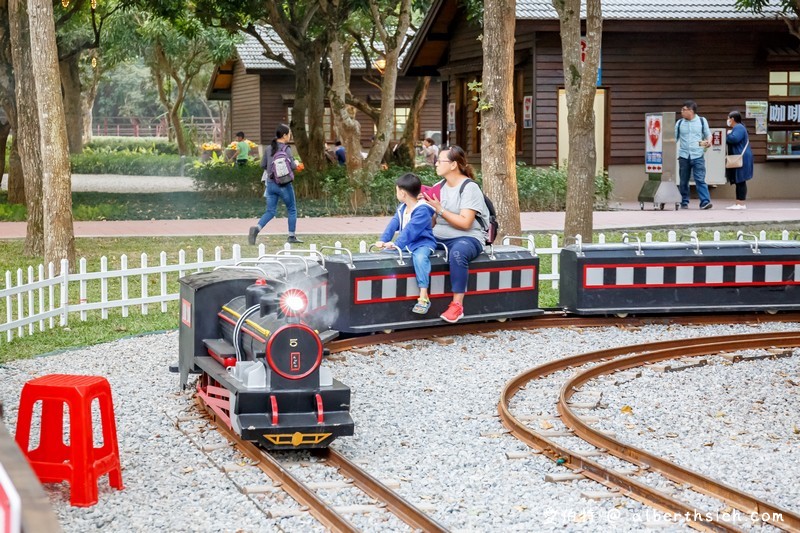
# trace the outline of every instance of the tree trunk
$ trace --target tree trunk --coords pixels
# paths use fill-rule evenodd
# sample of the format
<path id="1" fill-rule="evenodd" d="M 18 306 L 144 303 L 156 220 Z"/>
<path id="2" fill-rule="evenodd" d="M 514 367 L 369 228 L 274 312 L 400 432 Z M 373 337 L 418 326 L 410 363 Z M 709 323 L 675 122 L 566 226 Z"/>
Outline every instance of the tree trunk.
<path id="1" fill-rule="evenodd" d="M 97 90 L 101 76 L 100 66 L 95 66 L 92 70 L 91 81 L 83 88 L 81 102 L 81 106 L 83 121 L 83 128 L 82 139 L 84 144 L 91 142 L 93 135 L 93 107 L 97 94 Z M 96 59 L 97 55 L 97 50 L 90 50 L 90 56 Z"/>
<path id="2" fill-rule="evenodd" d="M 483 97 L 488 108 L 481 111 L 481 126 L 482 143 L 481 160 L 484 191 L 494 201 L 500 229 L 499 237 L 507 235 L 521 235 L 519 199 L 516 175 L 516 128 L 513 95 L 515 18 L 506 15 L 515 12 L 516 0 L 486 0 L 484 7 L 483 62 Z"/>
<path id="3" fill-rule="evenodd" d="M 586 13 L 586 33 L 587 45 L 585 53 L 585 62 L 581 60 L 581 39 L 580 0 L 553 0 L 553 4 L 559 16 L 567 110 L 568 136 L 569 140 L 567 194 L 564 235 L 566 240 L 580 235 L 585 242 L 591 242 L 593 238 L 594 178 L 596 169 L 595 122 L 593 112 L 602 33 L 601 0 L 587 0 Z"/>
<path id="4" fill-rule="evenodd" d="M 7 143 L 9 135 L 11 130 L 11 126 L 10 122 L 6 123 L 0 122 L 0 184 L 2 184 L 2 178 L 5 171 L 5 163 L 7 147 Z"/>
<path id="5" fill-rule="evenodd" d="M 361 156 L 361 126 L 355 116 L 355 109 L 346 103 L 346 98 L 349 87 L 350 50 L 340 40 L 336 34 L 330 44 L 330 55 L 332 78 L 332 83 L 329 93 L 329 97 L 334 123 L 338 132 L 339 138 L 345 148 L 347 176 L 352 189 L 350 200 L 352 210 L 357 215 L 359 207 L 367 201 L 366 189 L 367 177 L 363 171 L 363 160 Z"/>
<path id="6" fill-rule="evenodd" d="M 19 147 L 19 133 L 15 131 L 15 136 L 13 137 L 9 156 L 8 183 L 8 202 L 11 204 L 26 204 L 25 181 L 25 173 L 21 158 Z"/>
<path id="7" fill-rule="evenodd" d="M 308 151 L 303 161 L 306 166 L 310 165 L 311 169 L 322 171 L 327 165 L 327 160 L 325 156 L 325 149 L 326 133 L 324 129 L 325 101 L 325 83 L 323 79 L 321 68 L 323 52 L 315 51 L 312 56 L 312 62 L 309 66 L 308 87 L 306 97 L 307 101 L 308 133 Z"/>
<path id="8" fill-rule="evenodd" d="M 80 69 L 79 67 L 80 53 L 75 53 L 59 63 L 61 86 L 63 93 L 63 101 L 69 149 L 70 154 L 78 154 L 82 152 L 83 142 L 82 138 L 83 130 L 83 117 L 82 113 Z"/>
<path id="9" fill-rule="evenodd" d="M 59 264 L 62 259 L 67 259 L 73 266 L 75 258 L 75 251 L 72 212 L 70 164 L 63 104 L 60 92 L 61 86 L 59 76 L 53 7 L 49 0 L 28 0 L 31 48 L 37 52 L 31 55 L 33 74 L 41 135 L 41 143 L 44 209 L 45 217 L 45 263 Z"/>
<path id="10" fill-rule="evenodd" d="M 396 159 L 401 165 L 414 167 L 416 155 L 416 143 L 418 140 L 418 127 L 420 120 L 421 111 L 425 103 L 430 82 L 430 77 L 418 77 L 410 106 L 410 110 L 406 125 L 397 150 Z"/>
<path id="11" fill-rule="evenodd" d="M 10 4 L 10 23 L 13 61 L 15 65 L 24 65 L 16 70 L 17 74 L 16 81 L 17 119 L 19 126 L 15 132 L 15 144 L 12 148 L 12 157 L 19 147 L 19 156 L 15 156 L 11 161 L 16 161 L 20 167 L 19 176 L 24 175 L 24 185 L 27 210 L 27 222 L 24 252 L 25 256 L 44 256 L 44 223 L 42 189 L 42 172 L 40 148 L 40 131 L 38 113 L 36 105 L 35 88 L 31 63 L 31 49 L 29 21 L 25 7 L 27 0 L 12 0 Z"/>

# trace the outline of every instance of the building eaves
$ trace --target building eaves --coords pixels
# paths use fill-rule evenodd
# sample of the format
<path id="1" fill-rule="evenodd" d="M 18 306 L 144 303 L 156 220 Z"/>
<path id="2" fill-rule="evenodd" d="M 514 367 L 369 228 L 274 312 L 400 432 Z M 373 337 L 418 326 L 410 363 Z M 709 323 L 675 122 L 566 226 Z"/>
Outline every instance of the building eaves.
<path id="1" fill-rule="evenodd" d="M 781 9 L 776 5 L 766 5 L 762 14 L 755 14 L 749 11 L 737 11 L 735 7 L 736 0 L 705 0 L 698 2 L 683 0 L 602 0 L 602 10 L 603 20 L 685 20 L 689 21 L 706 20 L 755 20 L 774 19 Z M 529 20 L 550 20 L 557 19 L 557 14 L 550 0 L 517 0 L 516 13 L 518 19 Z M 581 7 L 581 16 L 585 18 L 585 6 Z"/>

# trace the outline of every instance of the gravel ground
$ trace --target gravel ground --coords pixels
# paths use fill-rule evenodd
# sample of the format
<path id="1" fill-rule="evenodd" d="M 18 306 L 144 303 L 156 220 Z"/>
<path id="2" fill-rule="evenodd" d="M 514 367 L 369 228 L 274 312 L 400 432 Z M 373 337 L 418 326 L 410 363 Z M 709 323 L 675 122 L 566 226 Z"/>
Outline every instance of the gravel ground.
<path id="1" fill-rule="evenodd" d="M 371 357 L 347 352 L 329 364 L 335 376 L 353 388 L 352 413 L 356 423 L 356 436 L 337 440 L 335 447 L 380 479 L 400 481 L 399 493 L 415 504 L 432 508 L 431 516 L 453 531 L 557 531 L 640 531 L 647 528 L 685 530 L 684 524 L 663 521 L 662 515 L 626 498 L 595 500 L 583 498 L 580 492 L 605 490 L 594 482 L 545 483 L 544 475 L 569 471 L 537 455 L 508 460 L 506 453 L 527 451 L 525 446 L 504 432 L 495 408 L 504 383 L 526 369 L 561 356 L 653 340 L 774 330 L 797 330 L 800 324 L 775 324 L 695 327 L 651 326 L 632 331 L 614 328 L 529 330 L 500 333 L 496 338 L 463 335 L 447 346 L 428 341 L 414 341 L 410 350 L 397 346 L 379 346 Z M 0 397 L 6 405 L 6 421 L 14 431 L 19 393 L 26 380 L 49 372 L 106 375 L 113 387 L 125 489 L 117 492 L 101 479 L 99 504 L 87 509 L 68 506 L 68 485 L 52 484 L 46 486 L 65 531 L 88 531 L 105 526 L 114 531 L 320 531 L 308 516 L 269 518 L 267 512 L 292 508 L 292 500 L 278 493 L 246 496 L 238 489 L 258 481 L 252 468 L 224 475 L 221 466 L 244 461 L 228 448 L 203 453 L 198 446 L 223 439 L 199 420 L 180 424 L 188 435 L 176 429 L 175 418 L 192 413 L 190 397 L 177 391 L 177 377 L 165 369 L 177 356 L 177 332 L 139 337 L 0 366 Z M 685 461 L 693 468 L 708 464 L 728 475 L 740 475 L 747 490 L 765 489 L 761 495 L 797 511 L 797 435 L 792 428 L 800 405 L 796 388 L 785 381 L 799 382 L 797 358 L 731 365 L 717 364 L 695 370 L 638 378 L 619 385 L 603 384 L 603 424 L 624 439 L 642 439 L 641 445 Z M 516 413 L 549 417 L 558 382 L 530 385 L 512 406 Z M 406 530 L 394 521 L 370 514 L 351 516 L 352 522 L 365 531 Z M 656 425 L 679 433 L 682 438 L 655 438 L 641 428 Z M 309 470 L 300 453 L 287 456 L 298 472 Z M 620 403 L 632 406 L 635 419 L 618 413 Z M 346 505 L 365 502 L 333 493 Z M 684 442 L 692 431 L 700 431 L 697 443 Z M 698 383 L 718 384 L 699 391 Z"/>

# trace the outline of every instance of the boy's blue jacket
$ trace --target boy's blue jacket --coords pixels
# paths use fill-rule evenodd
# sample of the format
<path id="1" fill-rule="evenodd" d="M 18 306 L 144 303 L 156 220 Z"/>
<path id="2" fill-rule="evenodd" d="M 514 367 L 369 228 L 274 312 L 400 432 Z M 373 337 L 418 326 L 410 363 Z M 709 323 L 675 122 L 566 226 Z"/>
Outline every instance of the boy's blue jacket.
<path id="1" fill-rule="evenodd" d="M 412 252 L 421 247 L 426 246 L 434 250 L 436 249 L 436 241 L 433 235 L 432 226 L 432 217 L 435 213 L 433 208 L 423 200 L 420 200 L 411 212 L 408 224 L 404 228 L 402 223 L 404 214 L 407 208 L 405 203 L 400 204 L 395 214 L 387 226 L 379 240 L 383 242 L 390 242 L 395 232 L 399 229 L 400 233 L 394 243 L 398 248 Z"/>

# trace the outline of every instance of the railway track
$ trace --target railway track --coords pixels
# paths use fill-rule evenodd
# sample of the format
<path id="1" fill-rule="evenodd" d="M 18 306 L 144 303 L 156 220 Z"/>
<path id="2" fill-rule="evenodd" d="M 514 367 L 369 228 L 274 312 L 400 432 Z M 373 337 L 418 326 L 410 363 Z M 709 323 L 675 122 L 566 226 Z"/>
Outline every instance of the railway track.
<path id="1" fill-rule="evenodd" d="M 751 349 L 790 348 L 800 346 L 800 332 L 791 332 L 729 336 L 669 341 L 597 351 L 557 360 L 536 367 L 517 376 L 504 387 L 498 409 L 503 424 L 518 438 L 551 459 L 585 477 L 664 512 L 685 517 L 689 525 L 701 530 L 718 531 L 740 531 L 737 525 L 726 520 L 714 511 L 701 509 L 637 479 L 637 475 L 643 472 L 656 472 L 671 481 L 691 488 L 695 491 L 715 498 L 748 515 L 754 513 L 761 521 L 787 531 L 800 531 L 800 515 L 779 507 L 721 482 L 707 477 L 643 450 L 630 446 L 603 432 L 593 428 L 576 413 L 577 406 L 570 401 L 590 381 L 601 376 L 664 361 Z M 555 432 L 558 437 L 573 436 L 593 445 L 597 450 L 591 453 L 576 452 L 543 431 L 533 429 L 511 412 L 510 403 L 514 396 L 529 383 L 568 369 L 575 369 L 576 373 L 562 385 L 556 404 L 558 413 L 568 432 Z M 636 466 L 634 473 L 608 467 L 593 458 L 609 453 Z"/>
<path id="2" fill-rule="evenodd" d="M 698 325 L 705 324 L 785 322 L 800 322 L 800 312 L 782 313 L 773 315 L 752 313 L 742 314 L 728 314 L 673 316 L 610 317 L 578 316 L 568 316 L 559 311 L 551 311 L 542 316 L 503 322 L 496 321 L 467 323 L 420 329 L 402 330 L 359 337 L 335 340 L 326 345 L 332 354 L 360 347 L 417 340 L 424 338 L 482 333 L 488 333 L 500 330 L 576 327 L 637 327 L 656 324 Z"/>
<path id="3" fill-rule="evenodd" d="M 302 512 L 308 512 L 329 530 L 340 532 L 351 532 L 360 531 L 344 515 L 350 513 L 373 512 L 389 512 L 413 529 L 428 532 L 443 532 L 447 530 L 421 510 L 404 499 L 385 484 L 376 479 L 353 462 L 332 448 L 311 451 L 321 466 L 329 470 L 335 470 L 344 481 L 339 483 L 307 483 L 294 474 L 279 459 L 277 455 L 264 450 L 253 443 L 243 440 L 218 419 L 200 398 L 196 396 L 197 407 L 227 441 L 250 461 L 247 466 L 260 469 L 272 482 L 265 490 L 277 488 L 286 492 L 299 504 Z M 322 488 L 330 489 L 343 488 L 351 491 L 354 486 L 375 503 L 345 507 L 336 507 L 318 494 L 317 489 Z M 242 487 L 243 492 L 258 492 L 262 489 Z M 177 426 L 191 439 L 189 432 L 182 430 L 179 421 Z M 331 477 L 323 473 L 321 477 Z"/>

